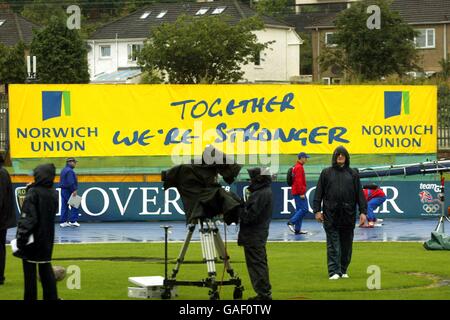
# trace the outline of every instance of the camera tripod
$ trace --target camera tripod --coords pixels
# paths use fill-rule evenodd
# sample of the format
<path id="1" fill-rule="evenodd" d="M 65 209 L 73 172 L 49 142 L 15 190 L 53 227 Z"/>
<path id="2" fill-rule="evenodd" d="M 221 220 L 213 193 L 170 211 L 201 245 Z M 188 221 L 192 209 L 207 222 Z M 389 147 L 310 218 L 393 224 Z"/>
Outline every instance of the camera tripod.
<path id="1" fill-rule="evenodd" d="M 175 286 L 194 286 L 210 288 L 209 294 L 210 300 L 216 300 L 220 299 L 218 290 L 219 286 L 228 285 L 234 285 L 233 299 L 242 299 L 244 287 L 241 284 L 241 280 L 234 272 L 229 261 L 229 257 L 215 221 L 208 219 L 199 219 L 188 225 L 188 230 L 187 235 L 176 262 L 176 267 L 172 270 L 172 274 L 169 279 L 167 274 L 168 264 L 168 242 L 167 235 L 169 226 L 164 226 L 165 232 L 165 270 L 164 289 L 162 295 L 163 299 L 171 299 L 171 289 Z M 186 281 L 176 280 L 176 277 L 184 260 L 186 253 L 196 227 L 197 223 L 200 235 L 200 239 L 203 261 L 207 265 L 208 278 L 198 281 Z M 224 267 L 231 279 L 224 281 L 218 281 L 215 264 L 216 260 L 216 249 L 219 254 L 219 258 L 224 261 Z"/>

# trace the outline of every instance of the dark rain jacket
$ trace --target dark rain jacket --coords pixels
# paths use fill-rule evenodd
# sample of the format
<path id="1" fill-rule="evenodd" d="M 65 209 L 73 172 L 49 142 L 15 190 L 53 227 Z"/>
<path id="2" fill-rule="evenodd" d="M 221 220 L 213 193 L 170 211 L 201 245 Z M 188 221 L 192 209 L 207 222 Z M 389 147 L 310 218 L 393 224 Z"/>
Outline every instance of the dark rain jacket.
<path id="1" fill-rule="evenodd" d="M 248 169 L 251 178 L 251 183 L 248 189 L 250 194 L 245 204 L 245 210 L 241 212 L 239 221 L 240 225 L 240 228 L 238 236 L 238 245 L 245 246 L 263 246 L 266 244 L 269 233 L 269 226 L 271 221 L 273 208 L 273 203 L 271 186 L 272 178 L 268 175 L 261 175 L 255 171 L 258 167 L 254 169 Z"/>
<path id="2" fill-rule="evenodd" d="M 45 164 L 37 167 L 34 171 L 34 183 L 28 187 L 18 224 L 16 237 L 19 250 L 15 255 L 26 260 L 40 262 L 51 261 L 54 239 L 54 230 L 55 216 L 58 211 L 58 193 L 53 187 L 56 170 L 54 164 Z M 28 239 L 32 233 L 34 237 L 34 242 L 27 245 Z"/>
<path id="3" fill-rule="evenodd" d="M 3 230 L 17 226 L 16 225 L 16 219 L 14 207 L 14 198 L 12 184 L 10 176 L 6 169 L 0 166 L 0 230 Z"/>
<path id="4" fill-rule="evenodd" d="M 350 157 L 348 152 L 345 148 L 341 146 L 334 151 L 332 158 L 332 166 L 327 168 L 322 171 L 316 187 L 313 205 L 313 213 L 323 212 L 324 218 L 324 227 L 330 226 L 343 227 L 355 227 L 356 213 L 359 207 L 359 214 L 367 212 L 367 203 L 365 199 L 357 171 L 350 168 Z M 337 165 L 337 160 L 338 154 L 344 154 L 346 158 L 345 166 L 341 167 Z"/>
<path id="5" fill-rule="evenodd" d="M 199 218 L 212 218 L 223 214 L 224 221 L 228 224 L 238 221 L 239 212 L 242 208 L 241 200 L 235 193 L 224 190 L 217 180 L 218 174 L 221 174 L 227 182 L 231 182 L 230 177 L 236 177 L 242 166 L 235 164 L 212 165 L 202 164 L 187 164 L 176 166 L 167 171 L 163 172 L 164 190 L 175 186 L 180 194 L 186 216 L 186 222 L 190 223 Z"/>

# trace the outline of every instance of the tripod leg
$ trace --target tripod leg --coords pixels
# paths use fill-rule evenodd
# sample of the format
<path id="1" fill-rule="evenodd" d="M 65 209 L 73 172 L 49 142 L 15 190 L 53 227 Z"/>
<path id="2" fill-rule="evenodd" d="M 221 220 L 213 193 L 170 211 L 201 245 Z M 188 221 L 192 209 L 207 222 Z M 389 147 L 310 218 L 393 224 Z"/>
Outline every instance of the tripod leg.
<path id="1" fill-rule="evenodd" d="M 210 275 L 216 275 L 215 262 L 216 257 L 215 256 L 215 251 L 213 243 L 212 234 L 211 229 L 207 223 L 203 224 L 202 222 L 200 229 L 200 235 L 201 239 L 202 249 L 203 256 L 207 265 L 208 273 Z"/>
<path id="2" fill-rule="evenodd" d="M 208 277 L 205 282 L 206 286 L 211 289 L 209 293 L 211 300 L 219 300 L 218 284 L 216 281 L 216 270 L 215 266 L 216 254 L 214 244 L 213 232 L 209 223 L 205 222 L 200 224 L 200 235 L 202 246 L 202 250 L 204 258 L 207 265 Z"/>
<path id="3" fill-rule="evenodd" d="M 178 273 L 182 263 L 183 263 L 189 244 L 192 238 L 193 233 L 195 229 L 195 224 L 189 224 L 188 226 L 188 230 L 185 241 L 178 257 L 176 265 L 172 273 L 171 279 L 175 279 L 177 274 Z"/>
<path id="4" fill-rule="evenodd" d="M 229 257 L 227 252 L 226 251 L 224 243 L 220 235 L 219 230 L 215 224 L 214 223 L 213 233 L 215 246 L 219 255 L 220 259 L 222 259 L 224 262 L 227 273 L 232 277 L 234 277 L 234 270 L 233 270 L 229 261 Z"/>
<path id="5" fill-rule="evenodd" d="M 442 216 L 441 216 L 437 225 L 435 229 L 435 232 L 444 233 L 445 233 L 444 229 L 444 225 L 445 221 L 444 218 L 446 217 Z"/>

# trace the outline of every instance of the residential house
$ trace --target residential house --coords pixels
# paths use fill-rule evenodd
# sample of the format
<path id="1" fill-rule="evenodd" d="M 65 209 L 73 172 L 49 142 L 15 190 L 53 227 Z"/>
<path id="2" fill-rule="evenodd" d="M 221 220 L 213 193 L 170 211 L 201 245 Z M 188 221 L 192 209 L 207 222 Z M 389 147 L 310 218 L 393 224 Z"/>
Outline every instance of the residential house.
<path id="1" fill-rule="evenodd" d="M 423 68 L 425 75 L 430 75 L 441 70 L 439 61 L 450 53 L 450 0 L 394 0 L 391 6 L 392 10 L 398 11 L 406 23 L 410 24 L 413 28 L 419 32 L 419 36 L 415 39 L 416 47 L 422 57 L 420 67 Z M 328 84 L 333 83 L 339 83 L 343 75 L 341 70 L 337 67 L 327 70 L 322 70 L 317 62 L 317 58 L 325 46 L 336 46 L 333 42 L 333 34 L 335 31 L 334 21 L 338 12 L 332 12 L 312 23 L 306 29 L 311 30 L 312 34 L 313 66 L 313 81 L 321 81 Z M 348 1 L 342 0 L 339 2 L 351 5 Z M 418 74 L 411 72 L 412 76 L 418 76 Z M 314 0 L 302 0 L 312 2 Z M 322 3 L 320 0 L 314 1 Z M 332 2 L 326 0 L 322 2 Z"/>
<path id="2" fill-rule="evenodd" d="M 95 83 L 114 82 L 131 82 L 125 76 L 121 77 L 119 73 L 124 74 L 128 71 L 136 77 L 137 60 L 136 55 L 142 48 L 145 41 L 150 36 L 150 30 L 162 24 L 175 22 L 178 17 L 183 14 L 195 16 L 221 16 L 228 15 L 230 23 L 236 23 L 242 19 L 253 16 L 257 13 L 249 7 L 235 0 L 222 0 L 199 3 L 156 3 L 143 8 L 127 16 L 105 25 L 94 32 L 88 40 L 89 48 L 88 58 L 91 81 Z M 269 17 L 264 17 L 265 29 L 260 31 L 255 31 L 259 41 L 264 42 L 276 40 L 271 46 L 261 54 L 261 59 L 254 64 L 241 66 L 245 73 L 244 78 L 250 82 L 287 82 L 299 75 L 300 63 L 300 45 L 302 41 L 292 26 Z"/>
<path id="3" fill-rule="evenodd" d="M 8 9 L 0 9 L 0 43 L 7 46 L 12 46 L 16 45 L 20 40 L 27 45 L 31 45 L 32 35 L 32 29 L 38 26 L 16 13 L 12 12 Z"/>
<path id="4" fill-rule="evenodd" d="M 31 44 L 32 36 L 32 32 L 33 28 L 37 28 L 37 25 L 29 21 L 23 17 L 11 11 L 7 8 L 0 8 L 0 43 L 6 46 L 14 46 L 21 41 L 28 46 Z M 4 93 L 6 89 L 4 85 L 0 84 L 0 94 Z M 27 50 L 24 54 L 26 55 L 28 52 Z"/>

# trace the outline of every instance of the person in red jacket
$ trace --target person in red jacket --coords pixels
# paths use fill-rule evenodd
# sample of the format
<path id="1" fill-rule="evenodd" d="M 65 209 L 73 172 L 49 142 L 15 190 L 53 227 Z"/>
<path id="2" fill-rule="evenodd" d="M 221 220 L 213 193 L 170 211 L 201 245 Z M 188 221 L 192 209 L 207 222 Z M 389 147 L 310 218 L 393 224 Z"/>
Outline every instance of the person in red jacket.
<path id="1" fill-rule="evenodd" d="M 296 234 L 307 234 L 307 231 L 301 230 L 302 222 L 304 217 L 308 211 L 308 201 L 306 195 L 306 181 L 305 172 L 303 167 L 309 157 L 305 152 L 298 153 L 298 158 L 297 162 L 292 171 L 293 179 L 292 189 L 291 191 L 295 201 L 296 212 L 287 223 L 290 230 Z"/>
<path id="2" fill-rule="evenodd" d="M 360 227 L 373 228 L 377 219 L 375 215 L 374 211 L 386 201 L 386 196 L 382 189 L 381 189 L 374 183 L 370 184 L 364 185 L 363 189 L 364 195 L 366 199 L 368 204 L 368 208 L 367 215 L 368 224 L 360 224 Z"/>

